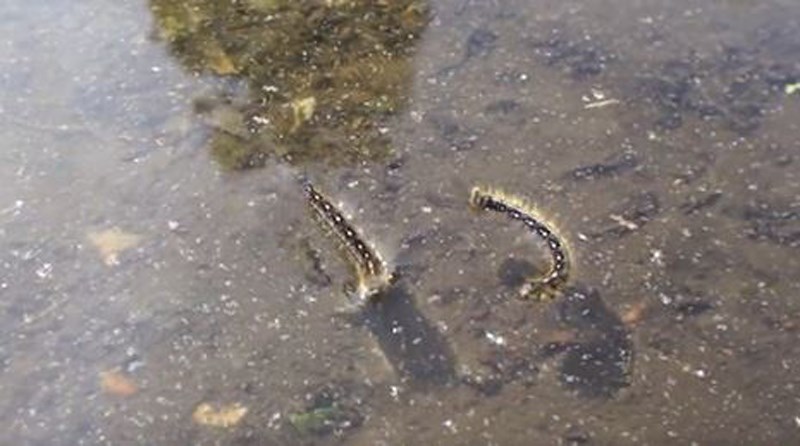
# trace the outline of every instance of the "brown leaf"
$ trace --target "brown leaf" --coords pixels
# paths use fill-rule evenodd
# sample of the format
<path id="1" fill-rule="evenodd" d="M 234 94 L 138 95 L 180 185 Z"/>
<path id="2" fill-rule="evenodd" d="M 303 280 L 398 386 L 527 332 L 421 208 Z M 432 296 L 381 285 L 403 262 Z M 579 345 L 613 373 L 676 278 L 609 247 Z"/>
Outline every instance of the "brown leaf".
<path id="1" fill-rule="evenodd" d="M 100 384 L 103 392 L 112 395 L 126 397 L 133 395 L 138 392 L 138 387 L 132 379 L 124 375 L 118 371 L 113 370 L 111 371 L 104 371 L 100 373 Z"/>

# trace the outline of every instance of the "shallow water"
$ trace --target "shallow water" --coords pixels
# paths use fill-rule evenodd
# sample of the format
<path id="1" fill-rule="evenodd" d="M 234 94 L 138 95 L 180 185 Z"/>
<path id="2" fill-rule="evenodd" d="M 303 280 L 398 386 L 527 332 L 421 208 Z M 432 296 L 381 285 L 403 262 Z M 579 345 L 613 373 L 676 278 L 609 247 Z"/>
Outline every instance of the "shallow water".
<path id="1" fill-rule="evenodd" d="M 246 1 L 261 19 L 240 27 L 226 2 L 192 1 L 186 29 L 166 20 L 171 2 L 9 1 L 0 14 L 0 127 L 4 136 L 0 158 L 0 412 L 2 444 L 488 444 L 789 444 L 800 432 L 799 326 L 800 158 L 800 4 L 789 0 L 604 1 L 435 0 L 379 28 L 369 14 L 332 19 L 310 14 L 307 23 L 323 23 L 357 44 L 369 38 L 392 51 L 348 71 L 350 52 L 339 59 L 318 53 L 318 66 L 259 42 L 282 25 L 273 1 Z M 322 231 L 305 204 L 299 180 L 310 180 L 352 215 L 353 222 L 392 264 L 397 280 L 374 303 L 354 311 L 346 291 L 352 273 L 328 233 Z M 517 291 L 523 279 L 548 267 L 545 246 L 503 216 L 471 213 L 466 202 L 471 187 L 480 182 L 526 199 L 566 241 L 573 266 L 568 290 L 553 302 L 520 301 Z M 197 415 L 202 404 L 247 408 L 223 426 Z M 394 26 L 414 30 L 410 43 L 370 31 Z M 220 140 L 228 150 L 255 150 L 242 164 L 220 156 Z M 300 36 L 320 38 L 291 17 Z"/>

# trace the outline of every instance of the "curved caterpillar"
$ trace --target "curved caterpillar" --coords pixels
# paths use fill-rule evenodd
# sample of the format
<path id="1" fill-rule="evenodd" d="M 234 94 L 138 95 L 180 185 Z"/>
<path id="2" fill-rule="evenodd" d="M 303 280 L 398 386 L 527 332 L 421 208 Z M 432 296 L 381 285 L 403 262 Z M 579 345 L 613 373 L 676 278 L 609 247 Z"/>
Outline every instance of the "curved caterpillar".
<path id="1" fill-rule="evenodd" d="M 533 210 L 520 199 L 498 191 L 476 186 L 471 191 L 469 201 L 471 207 L 482 211 L 487 210 L 504 214 L 513 220 L 519 220 L 532 232 L 545 241 L 551 253 L 552 263 L 550 270 L 544 275 L 530 280 L 520 291 L 524 298 L 532 295 L 541 300 L 556 297 L 561 286 L 566 283 L 569 272 L 569 262 L 565 243 L 539 218 Z"/>
<path id="2" fill-rule="evenodd" d="M 347 220 L 341 211 L 322 195 L 309 183 L 304 183 L 303 189 L 310 207 L 321 222 L 337 239 L 343 251 L 355 270 L 356 276 L 356 294 L 362 301 L 371 298 L 384 289 L 391 281 L 392 275 L 378 252 L 366 242 L 354 227 Z"/>

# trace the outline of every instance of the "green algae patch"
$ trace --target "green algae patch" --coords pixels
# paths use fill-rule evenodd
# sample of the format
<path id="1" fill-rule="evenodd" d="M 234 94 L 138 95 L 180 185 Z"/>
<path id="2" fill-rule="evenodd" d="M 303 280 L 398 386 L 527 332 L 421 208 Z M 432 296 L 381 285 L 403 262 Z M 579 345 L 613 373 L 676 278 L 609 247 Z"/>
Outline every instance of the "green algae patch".
<path id="1" fill-rule="evenodd" d="M 238 2 L 222 2 L 214 0 L 151 0 L 151 9 L 156 19 L 157 35 L 167 43 L 171 52 L 186 68 L 195 72 L 239 79 L 247 83 L 246 98 L 209 100 L 201 115 L 214 132 L 211 145 L 214 156 L 225 168 L 238 169 L 261 166 L 268 158 L 277 156 L 291 163 L 321 162 L 337 165 L 383 160 L 391 153 L 390 141 L 385 137 L 387 120 L 407 105 L 413 76 L 412 58 L 421 34 L 428 23 L 428 5 L 423 0 L 298 0 L 249 0 Z M 226 120 L 216 119 L 216 107 L 225 108 Z"/>
<path id="2" fill-rule="evenodd" d="M 334 407 L 326 407 L 314 409 L 303 413 L 289 414 L 289 423 L 301 434 L 305 435 L 314 434 L 324 434 L 333 429 L 335 424 L 336 419 L 341 417 L 341 411 Z"/>

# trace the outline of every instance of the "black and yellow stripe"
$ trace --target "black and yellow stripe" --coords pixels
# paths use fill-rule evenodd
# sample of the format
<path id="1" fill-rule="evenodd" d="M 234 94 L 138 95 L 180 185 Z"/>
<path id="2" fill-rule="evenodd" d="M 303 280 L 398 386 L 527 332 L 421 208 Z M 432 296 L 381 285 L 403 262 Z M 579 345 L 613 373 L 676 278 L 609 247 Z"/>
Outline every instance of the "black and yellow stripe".
<path id="1" fill-rule="evenodd" d="M 337 238 L 338 244 L 354 268 L 356 275 L 356 292 L 361 299 L 369 299 L 387 286 L 390 282 L 392 276 L 386 264 L 376 249 L 366 242 L 356 228 L 351 224 L 340 210 L 329 200 L 315 189 L 311 184 L 307 182 L 302 186 L 308 202 L 320 222 Z"/>
<path id="2" fill-rule="evenodd" d="M 570 266 L 567 246 L 553 229 L 553 225 L 545 222 L 532 207 L 519 198 L 509 195 L 497 190 L 477 186 L 472 189 L 469 200 L 470 206 L 477 210 L 498 212 L 507 216 L 513 220 L 521 221 L 528 229 L 542 239 L 548 247 L 552 258 L 551 269 L 545 274 L 531 280 L 522 288 L 521 292 L 526 298 L 531 296 L 541 299 L 552 298 L 556 296 L 560 288 L 567 282 Z"/>

